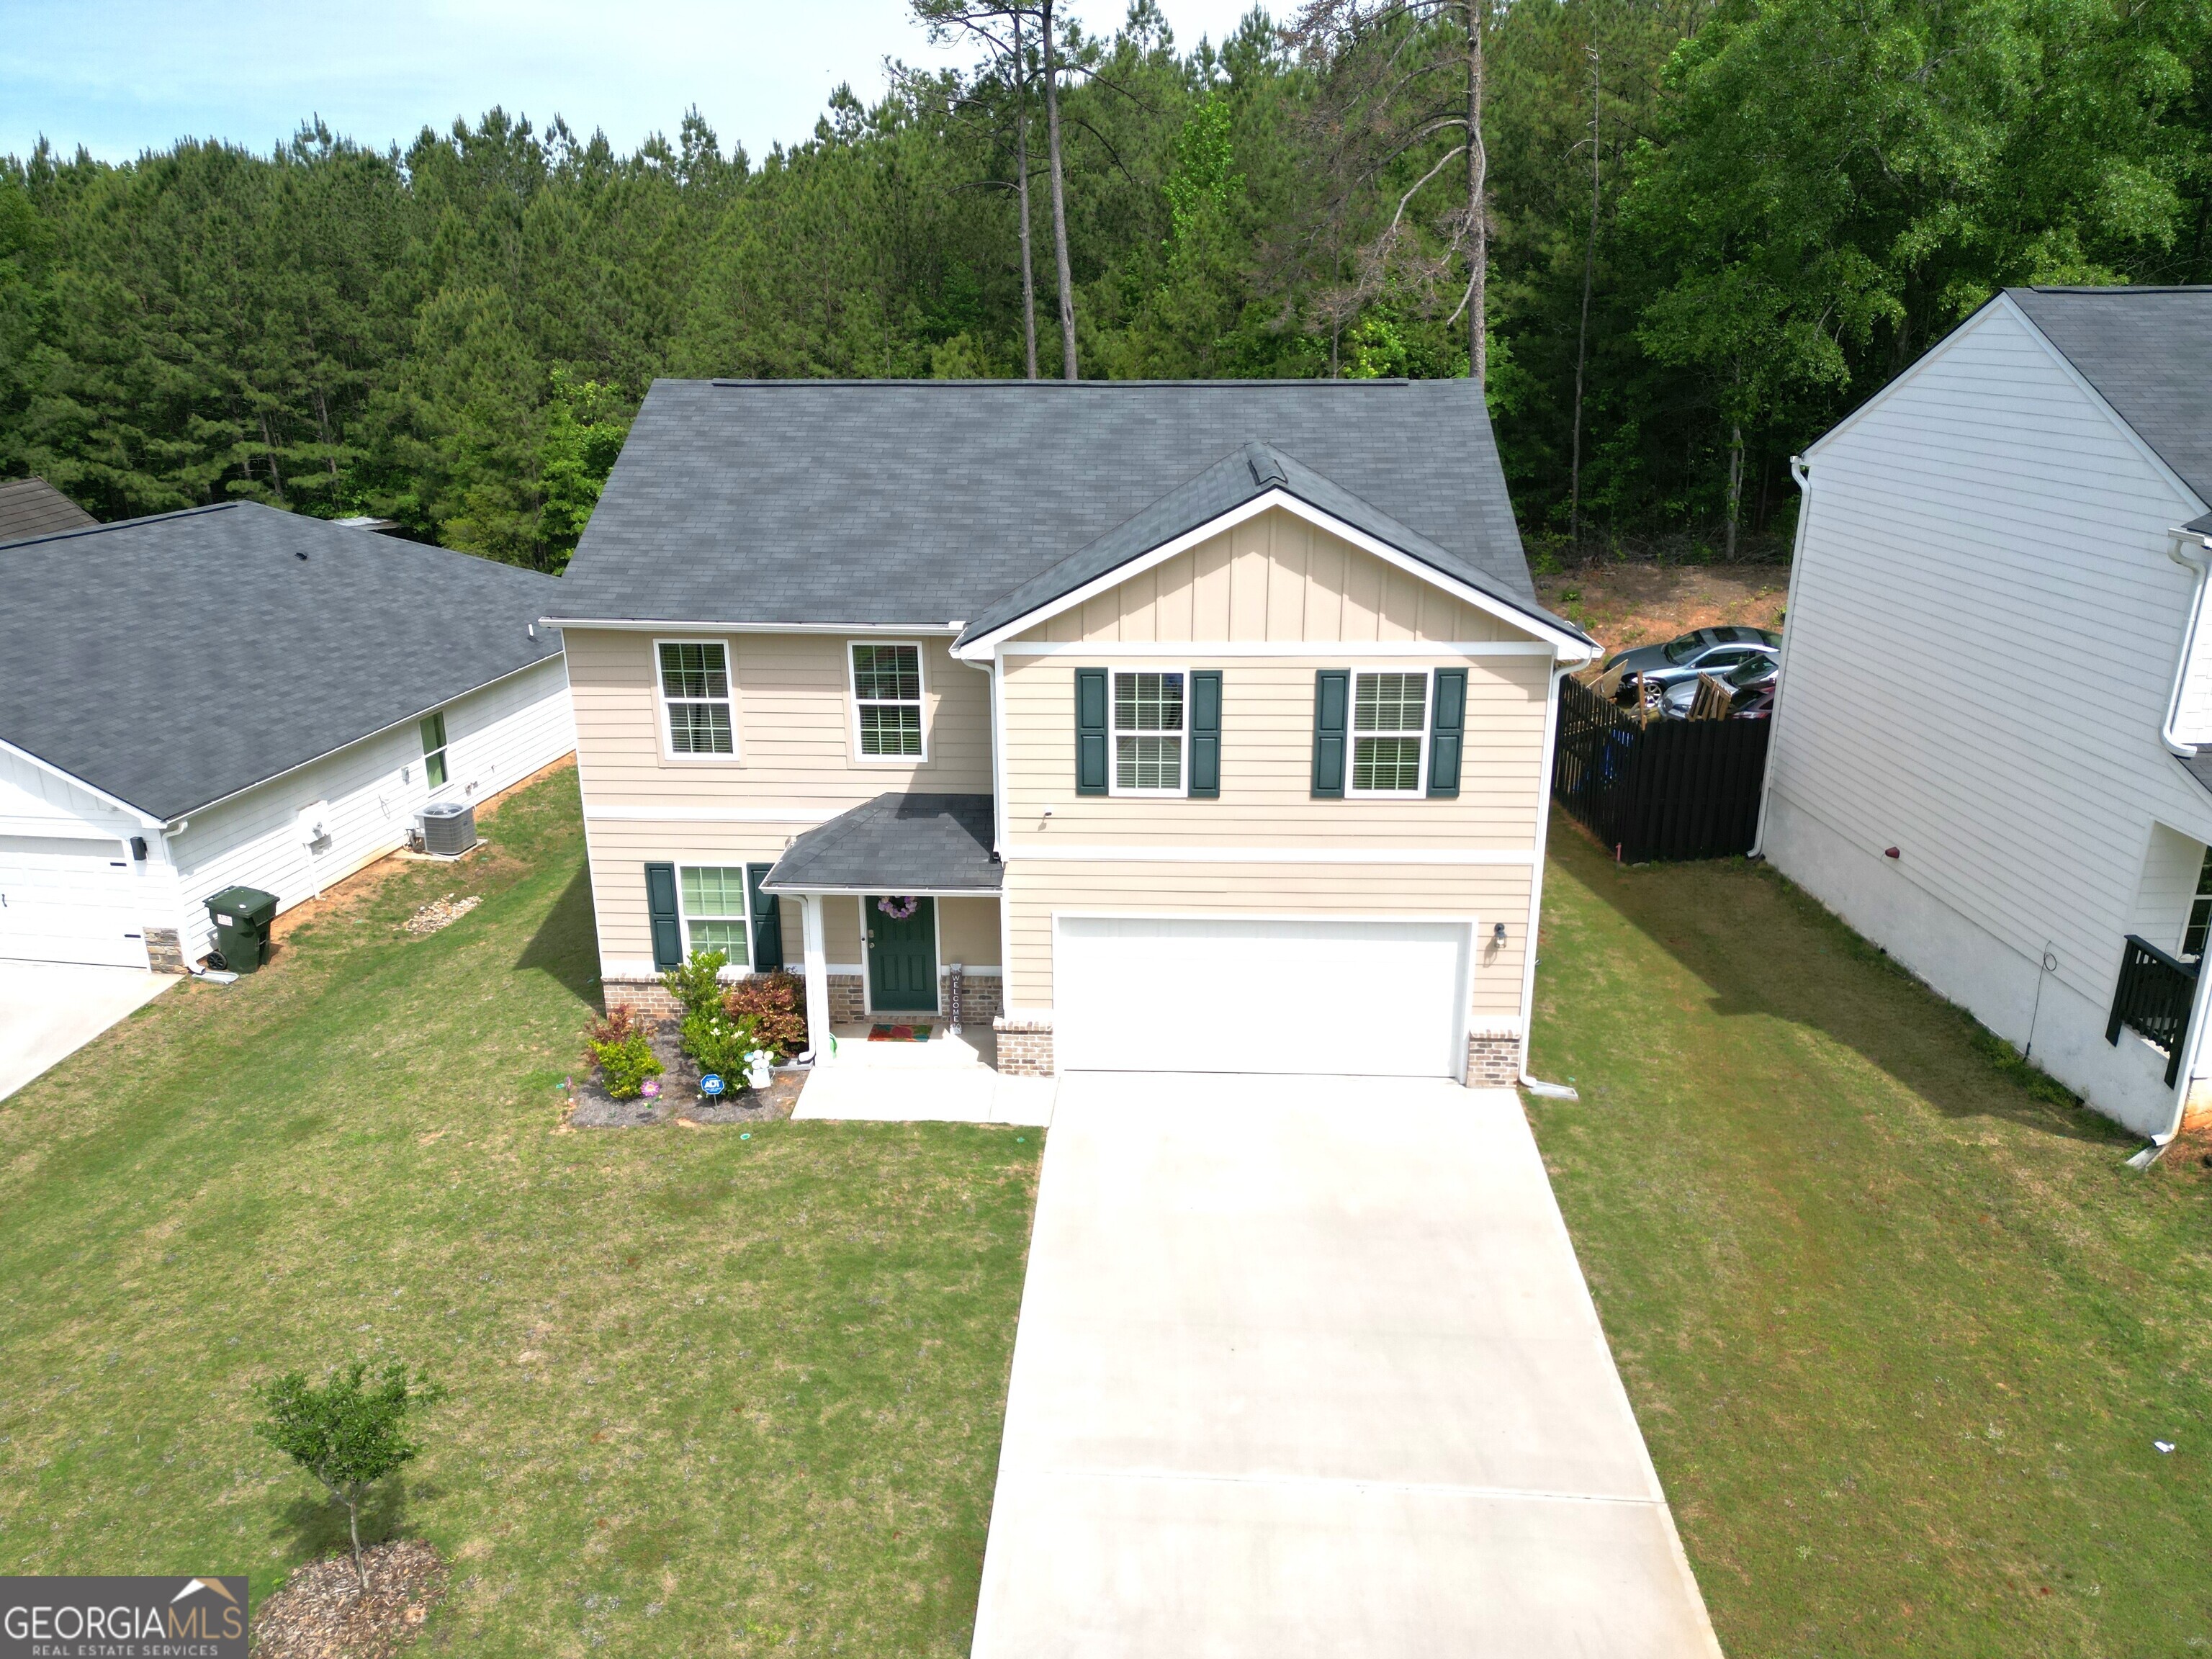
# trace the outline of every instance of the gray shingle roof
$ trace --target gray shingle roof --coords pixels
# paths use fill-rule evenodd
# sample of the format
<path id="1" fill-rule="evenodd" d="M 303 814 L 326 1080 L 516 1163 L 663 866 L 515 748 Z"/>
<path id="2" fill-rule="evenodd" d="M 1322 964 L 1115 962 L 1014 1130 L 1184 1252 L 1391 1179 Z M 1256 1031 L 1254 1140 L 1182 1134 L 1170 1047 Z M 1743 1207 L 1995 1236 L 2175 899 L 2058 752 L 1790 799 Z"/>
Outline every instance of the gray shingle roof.
<path id="1" fill-rule="evenodd" d="M 893 793 L 880 795 L 797 837 L 763 881 L 766 890 L 786 891 L 852 890 L 889 894 L 950 891 L 998 892 L 1004 867 L 992 859 L 993 805 L 991 796 Z"/>
<path id="2" fill-rule="evenodd" d="M 558 637 L 542 627 L 534 641 L 525 632 L 558 592 L 555 579 L 457 552 L 401 542 L 252 503 L 235 503 L 96 526 L 0 547 L 0 738 L 155 817 L 172 819 L 558 653 Z"/>
<path id="3" fill-rule="evenodd" d="M 2212 387 L 2212 286 L 2179 288 L 2022 288 L 2005 291 L 2044 335 L 2200 499 L 2212 505 L 2212 422 L 2205 415 L 2206 388 Z"/>
<path id="4" fill-rule="evenodd" d="M 1584 639 L 1582 629 L 1549 613 L 1493 575 L 1372 507 L 1273 446 L 1257 442 L 1246 445 L 1073 554 L 991 604 L 963 631 L 959 645 L 981 637 L 1271 490 L 1281 490 L 1531 617 Z"/>
<path id="5" fill-rule="evenodd" d="M 73 501 L 37 476 L 0 483 L 0 544 L 93 525 L 98 521 Z"/>
<path id="6" fill-rule="evenodd" d="M 1270 445 L 1529 605 L 1534 598 L 1479 386 L 1460 381 L 987 382 L 655 381 L 562 586 L 560 617 L 706 623 L 966 623 L 1016 587 L 1091 544 L 1255 441 Z"/>

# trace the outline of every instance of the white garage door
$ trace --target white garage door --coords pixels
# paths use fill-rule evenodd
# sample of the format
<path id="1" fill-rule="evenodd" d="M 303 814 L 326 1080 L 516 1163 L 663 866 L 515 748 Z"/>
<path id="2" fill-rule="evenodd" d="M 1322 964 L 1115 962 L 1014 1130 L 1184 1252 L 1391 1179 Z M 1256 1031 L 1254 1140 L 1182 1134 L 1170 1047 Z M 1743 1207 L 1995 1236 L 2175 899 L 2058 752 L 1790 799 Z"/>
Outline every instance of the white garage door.
<path id="1" fill-rule="evenodd" d="M 1060 917 L 1055 951 L 1054 1040 L 1057 1064 L 1066 1070 L 1145 1070 L 1462 1077 L 1470 928 L 1465 922 Z"/>
<path id="2" fill-rule="evenodd" d="M 115 841 L 0 836 L 0 957 L 146 968 L 137 881 L 124 843 Z"/>

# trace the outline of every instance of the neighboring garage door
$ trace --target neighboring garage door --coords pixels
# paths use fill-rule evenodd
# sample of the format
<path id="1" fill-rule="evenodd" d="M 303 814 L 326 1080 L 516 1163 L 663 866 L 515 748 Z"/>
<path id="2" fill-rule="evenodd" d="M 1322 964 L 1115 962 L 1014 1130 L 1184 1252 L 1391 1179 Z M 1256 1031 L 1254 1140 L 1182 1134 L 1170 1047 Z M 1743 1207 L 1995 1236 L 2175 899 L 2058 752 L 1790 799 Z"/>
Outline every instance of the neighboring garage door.
<path id="1" fill-rule="evenodd" d="M 137 881 L 123 844 L 117 841 L 0 836 L 0 957 L 146 968 Z"/>
<path id="2" fill-rule="evenodd" d="M 1364 921 L 1061 917 L 1057 923 L 1054 1047 L 1061 1069 L 1462 1076 L 1470 927 L 1467 923 Z"/>

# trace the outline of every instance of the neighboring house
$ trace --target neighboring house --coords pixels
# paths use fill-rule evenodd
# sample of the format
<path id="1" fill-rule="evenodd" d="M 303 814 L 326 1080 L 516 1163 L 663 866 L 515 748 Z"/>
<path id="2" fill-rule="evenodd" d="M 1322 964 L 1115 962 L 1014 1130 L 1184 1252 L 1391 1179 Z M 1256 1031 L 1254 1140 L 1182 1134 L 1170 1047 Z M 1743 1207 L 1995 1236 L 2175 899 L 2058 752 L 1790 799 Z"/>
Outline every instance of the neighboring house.
<path id="1" fill-rule="evenodd" d="M 0 483 L 0 544 L 95 525 L 98 521 L 74 501 L 38 477 Z"/>
<path id="2" fill-rule="evenodd" d="M 727 950 L 740 967 L 804 966 L 812 1025 L 945 1012 L 957 965 L 965 1018 L 995 1018 L 1000 1067 L 1370 1072 L 1512 1080 L 1524 1063 L 1557 677 L 1595 654 L 1587 636 L 1536 605 L 1478 386 L 1467 382 L 876 383 L 658 381 L 646 400 L 549 617 L 567 639 L 602 968 L 610 1000 L 657 1006 L 656 970 L 702 945 Z"/>
<path id="3" fill-rule="evenodd" d="M 2026 289 L 1995 298 L 1808 452 L 1762 831 L 1763 851 L 1777 866 L 1917 974 L 2121 1123 L 2156 1138 L 2176 1129 L 2193 1079 L 2209 1072 L 2201 959 L 2212 896 L 2212 629 L 2200 625 L 2212 547 L 2212 433 L 2203 389 L 2212 383 L 2212 289 Z"/>
<path id="4" fill-rule="evenodd" d="M 0 547 L 0 957 L 184 969 L 211 948 L 206 896 L 238 884 L 275 893 L 288 908 L 402 845 L 416 812 L 434 799 L 481 800 L 570 752 L 574 736 L 557 637 L 537 623 L 556 586 L 551 578 L 451 551 L 404 544 L 256 504 L 237 503 L 94 526 Z"/>

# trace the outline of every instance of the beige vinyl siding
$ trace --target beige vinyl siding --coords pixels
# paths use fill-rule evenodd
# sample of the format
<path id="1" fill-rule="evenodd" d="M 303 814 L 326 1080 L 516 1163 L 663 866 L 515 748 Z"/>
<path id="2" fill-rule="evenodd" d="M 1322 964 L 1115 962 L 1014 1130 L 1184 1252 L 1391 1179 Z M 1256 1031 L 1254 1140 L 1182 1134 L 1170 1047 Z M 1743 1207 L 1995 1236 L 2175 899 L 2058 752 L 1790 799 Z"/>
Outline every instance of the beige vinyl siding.
<path id="1" fill-rule="evenodd" d="M 942 898 L 938 900 L 939 964 L 958 962 L 967 968 L 995 967 L 1000 965 L 1000 902 L 994 898 Z"/>
<path id="2" fill-rule="evenodd" d="M 1306 840 L 1342 847 L 1527 850 L 1535 836 L 1550 659 L 1540 656 L 1360 658 L 1354 651 L 1323 658 L 1120 659 L 1106 647 L 1096 656 L 1008 658 L 1006 678 L 1007 833 L 1015 853 L 1035 842 L 1278 847 Z M 1323 666 L 1399 672 L 1442 666 L 1465 667 L 1469 677 L 1460 794 L 1455 798 L 1313 799 L 1311 793 L 1315 675 Z M 1219 669 L 1223 677 L 1220 797 L 1206 801 L 1170 797 L 1077 796 L 1075 789 L 1074 674 L 1078 667 Z"/>
<path id="3" fill-rule="evenodd" d="M 1399 866 L 1085 863 L 1031 860 L 1008 866 L 1006 896 L 1012 957 L 1005 994 L 1010 1007 L 1046 1009 L 1052 1006 L 1053 915 L 1057 912 L 1235 915 L 1479 917 L 1482 933 L 1472 974 L 1471 1014 L 1478 1022 L 1518 1019 L 1531 870 L 1516 866 Z M 1502 948 L 1489 944 L 1490 929 L 1498 921 L 1507 924 L 1508 941 Z M 1316 1014 L 1326 1017 L 1328 987 L 1310 988 Z M 1142 1006 L 1142 987 L 1132 987 L 1133 1006 Z M 1358 972 L 1357 961 L 1346 962 L 1346 974 Z"/>
<path id="4" fill-rule="evenodd" d="M 1280 509 L 1271 509 L 1113 587 L 1021 636 L 1037 641 L 1498 641 L 1527 637 L 1505 623 Z"/>
<path id="5" fill-rule="evenodd" d="M 991 788 L 988 678 L 977 670 L 951 660 L 945 639 L 920 639 L 924 676 L 925 763 L 860 761 L 854 744 L 847 638 L 836 635 L 688 633 L 673 628 L 663 635 L 577 629 L 565 632 L 584 799 L 594 813 L 616 813 L 624 807 L 786 809 L 823 819 L 890 790 L 988 794 Z M 670 757 L 665 751 L 653 656 L 656 637 L 720 639 L 729 652 L 737 754 L 732 757 Z"/>
<path id="6" fill-rule="evenodd" d="M 616 972 L 624 964 L 651 964 L 653 955 L 643 869 L 647 863 L 726 866 L 774 861 L 781 855 L 788 832 L 774 825 L 717 825 L 594 821 L 587 824 L 590 872 L 603 971 Z M 787 898 L 781 901 L 786 963 L 796 969 L 802 959 L 801 913 L 798 904 Z"/>

